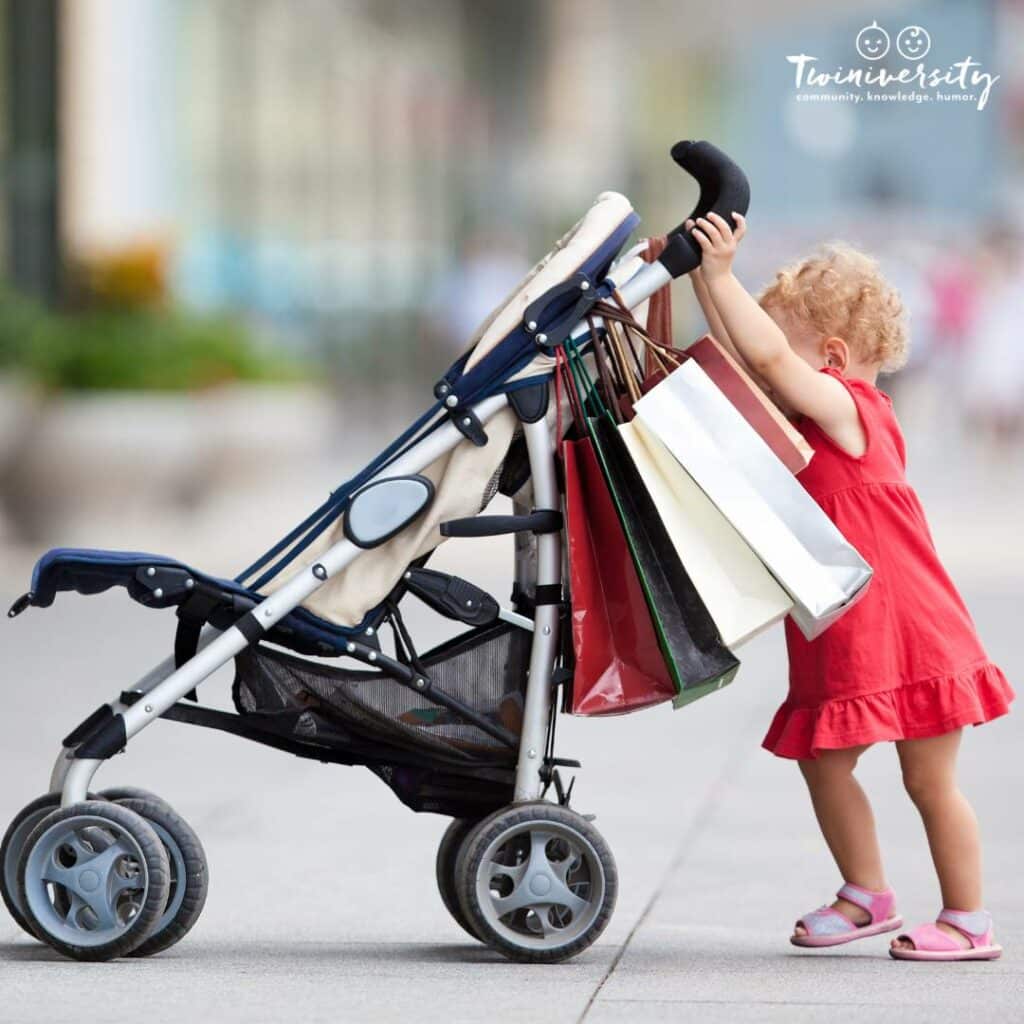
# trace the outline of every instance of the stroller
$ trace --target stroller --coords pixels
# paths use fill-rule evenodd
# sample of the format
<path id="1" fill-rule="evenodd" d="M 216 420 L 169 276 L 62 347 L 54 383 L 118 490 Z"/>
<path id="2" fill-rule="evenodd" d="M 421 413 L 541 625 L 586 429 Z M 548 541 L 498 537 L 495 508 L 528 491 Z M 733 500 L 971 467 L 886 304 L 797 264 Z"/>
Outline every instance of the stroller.
<path id="1" fill-rule="evenodd" d="M 89 790 L 97 769 L 145 727 L 160 718 L 228 732 L 309 759 L 370 768 L 410 808 L 452 817 L 437 853 L 437 882 L 446 908 L 469 934 L 516 961 L 559 962 L 593 944 L 611 919 L 617 892 L 616 866 L 609 848 L 588 818 L 572 810 L 562 771 L 580 763 L 554 755 L 559 689 L 572 686 L 571 661 L 559 633 L 569 608 L 563 580 L 563 513 L 555 457 L 557 412 L 550 387 L 558 346 L 587 337 L 594 304 L 615 294 L 630 309 L 700 263 L 700 249 L 679 225 L 654 263 L 620 252 L 639 221 L 626 198 L 606 192 L 480 329 L 469 349 L 433 387 L 434 403 L 416 422 L 298 526 L 232 581 L 213 577 L 171 558 L 145 553 L 60 548 L 46 553 L 35 567 L 30 590 L 9 609 L 12 619 L 31 606 L 48 607 L 61 590 L 93 595 L 119 585 L 145 607 L 177 609 L 174 654 L 91 714 L 65 737 L 46 794 L 26 806 L 10 824 L 0 849 L 2 897 L 19 926 L 65 955 L 82 961 L 152 955 L 179 941 L 197 921 L 206 897 L 207 873 L 201 844 L 189 826 L 160 798 L 139 789 Z M 468 580 L 427 568 L 428 557 L 443 539 L 516 535 L 515 571 L 510 610 Z M 671 155 L 701 186 L 695 216 L 746 210 L 750 192 L 740 168 L 708 142 L 680 142 Z M 419 654 L 401 614 L 409 594 L 467 629 L 454 639 Z M 195 688 L 233 658 L 235 713 L 200 706 Z M 512 515 L 479 515 L 498 490 L 513 499 Z"/>

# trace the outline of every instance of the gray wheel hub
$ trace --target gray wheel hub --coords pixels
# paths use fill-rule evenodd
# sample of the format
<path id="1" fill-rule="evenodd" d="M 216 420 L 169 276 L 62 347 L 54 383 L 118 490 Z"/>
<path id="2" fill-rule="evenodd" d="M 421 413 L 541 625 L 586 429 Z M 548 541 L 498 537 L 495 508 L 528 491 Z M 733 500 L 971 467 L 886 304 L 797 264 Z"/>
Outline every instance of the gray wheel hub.
<path id="1" fill-rule="evenodd" d="M 587 838 L 566 825 L 550 821 L 514 825 L 500 833 L 485 850 L 476 877 L 477 897 L 483 916 L 494 931 L 516 945 L 537 949 L 551 949 L 571 942 L 587 930 L 600 912 L 605 892 L 604 872 L 597 852 Z"/>
<path id="2" fill-rule="evenodd" d="M 118 824 L 104 818 L 84 815 L 59 822 L 44 832 L 29 852 L 25 870 L 25 898 L 38 924 L 49 934 L 69 944 L 81 946 L 98 946 L 117 938 L 128 928 L 145 902 L 149 881 L 145 858 L 135 838 Z"/>

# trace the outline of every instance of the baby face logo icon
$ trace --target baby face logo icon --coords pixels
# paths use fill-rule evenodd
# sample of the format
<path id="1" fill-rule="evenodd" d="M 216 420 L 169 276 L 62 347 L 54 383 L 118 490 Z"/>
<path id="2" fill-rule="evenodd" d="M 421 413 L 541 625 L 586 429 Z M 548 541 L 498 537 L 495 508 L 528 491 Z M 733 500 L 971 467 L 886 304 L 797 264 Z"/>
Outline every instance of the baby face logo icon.
<path id="1" fill-rule="evenodd" d="M 890 38 L 885 29 L 879 26 L 874 20 L 870 25 L 861 29 L 856 38 L 856 48 L 859 55 L 864 59 L 870 61 L 878 61 L 890 51 Z"/>
<path id="2" fill-rule="evenodd" d="M 923 27 L 915 25 L 908 25 L 901 30 L 897 37 L 896 46 L 898 52 L 905 60 L 914 61 L 922 59 L 930 50 L 931 44 L 930 35 Z"/>

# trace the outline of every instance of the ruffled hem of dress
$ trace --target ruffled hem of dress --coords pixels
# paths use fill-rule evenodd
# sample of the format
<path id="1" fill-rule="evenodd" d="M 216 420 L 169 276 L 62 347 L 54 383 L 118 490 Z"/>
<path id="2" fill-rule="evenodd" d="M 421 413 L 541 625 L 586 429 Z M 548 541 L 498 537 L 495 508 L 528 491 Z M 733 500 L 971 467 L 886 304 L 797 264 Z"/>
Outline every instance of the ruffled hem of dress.
<path id="1" fill-rule="evenodd" d="M 939 735 L 967 725 L 979 725 L 1006 714 L 1015 695 L 1003 672 L 995 665 L 986 661 L 949 676 L 903 685 L 894 689 L 855 697 L 827 701 L 816 707 L 799 707 L 785 701 L 776 714 L 762 745 L 776 756 L 794 759 L 811 759 L 824 749 L 840 749 L 883 741 L 924 738 Z"/>

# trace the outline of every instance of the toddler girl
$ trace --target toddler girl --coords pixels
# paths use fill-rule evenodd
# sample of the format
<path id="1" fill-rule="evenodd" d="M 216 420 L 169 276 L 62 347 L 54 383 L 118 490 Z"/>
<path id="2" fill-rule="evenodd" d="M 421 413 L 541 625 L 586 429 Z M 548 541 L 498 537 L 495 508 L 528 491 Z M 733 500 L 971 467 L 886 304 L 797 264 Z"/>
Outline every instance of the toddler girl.
<path id="1" fill-rule="evenodd" d="M 975 815 L 956 783 L 956 760 L 963 726 L 989 721 L 1007 712 L 1014 693 L 1000 670 L 988 660 L 964 604 L 938 558 L 919 500 L 905 478 L 905 444 L 888 396 L 875 386 L 880 369 L 900 366 L 908 343 L 901 302 L 871 259 L 845 246 L 834 246 L 779 273 L 756 302 L 732 274 L 732 262 L 746 222 L 735 214 L 736 229 L 715 213 L 688 225 L 703 251 L 702 265 L 692 279 L 712 331 L 762 381 L 815 448 L 815 457 L 798 478 L 875 571 L 862 599 L 815 641 L 807 641 L 787 619 L 786 636 L 790 662 L 790 690 L 763 743 L 776 756 L 798 759 L 820 827 L 844 882 L 833 904 L 802 916 L 790 940 L 800 947 L 832 946 L 902 927 L 882 865 L 871 807 L 853 772 L 860 755 L 876 741 L 895 741 L 906 789 L 921 814 L 938 878 L 944 907 L 934 924 L 924 924 L 893 940 L 891 956 L 909 960 L 995 959 L 1001 952 L 982 901 L 980 843 Z"/>

